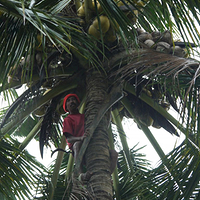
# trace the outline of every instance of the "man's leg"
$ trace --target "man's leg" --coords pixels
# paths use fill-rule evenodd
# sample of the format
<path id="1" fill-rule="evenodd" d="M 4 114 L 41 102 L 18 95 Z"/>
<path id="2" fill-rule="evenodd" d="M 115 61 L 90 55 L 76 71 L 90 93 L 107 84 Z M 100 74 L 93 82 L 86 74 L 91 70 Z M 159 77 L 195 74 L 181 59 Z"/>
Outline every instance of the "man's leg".
<path id="1" fill-rule="evenodd" d="M 74 160 L 75 162 L 76 163 L 79 152 L 81 147 L 82 143 L 81 141 L 78 141 L 73 144 Z M 82 165 L 79 170 L 79 173 L 83 172 L 82 171 Z"/>
<path id="2" fill-rule="evenodd" d="M 113 173 L 115 168 L 117 164 L 118 157 L 118 153 L 114 150 L 110 150 L 110 167 L 111 175 Z"/>
<path id="3" fill-rule="evenodd" d="M 80 181 L 88 181 L 91 177 L 92 173 L 87 171 L 86 173 L 83 173 L 83 161 L 82 161 L 79 171 L 80 176 L 79 177 Z M 73 144 L 74 158 L 75 162 L 75 164 L 77 159 L 82 143 L 83 142 L 78 142 L 80 141 L 76 142 Z"/>

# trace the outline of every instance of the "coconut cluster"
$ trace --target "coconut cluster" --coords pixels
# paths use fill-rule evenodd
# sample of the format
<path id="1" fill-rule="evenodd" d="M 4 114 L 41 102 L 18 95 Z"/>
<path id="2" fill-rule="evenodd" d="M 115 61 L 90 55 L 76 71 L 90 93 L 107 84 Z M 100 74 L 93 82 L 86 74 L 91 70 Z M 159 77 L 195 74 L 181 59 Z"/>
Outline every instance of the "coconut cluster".
<path id="1" fill-rule="evenodd" d="M 139 38 L 137 38 L 140 45 L 145 48 L 151 48 L 157 50 L 155 51 L 171 54 L 175 56 L 182 57 L 187 57 L 188 54 L 187 53 L 186 49 L 181 47 L 182 46 L 177 45 L 175 45 L 179 43 L 173 42 L 172 35 L 169 30 L 167 30 L 163 32 L 155 31 L 151 33 L 145 32 L 143 30 L 139 29 L 137 29 L 138 37 Z"/>
<path id="2" fill-rule="evenodd" d="M 100 4 L 99 5 L 98 1 L 96 6 L 94 0 L 92 3 L 91 11 L 94 13 L 92 21 L 89 25 L 87 29 L 88 34 L 93 36 L 94 37 L 99 40 L 102 37 L 108 40 L 108 42 L 114 42 L 117 38 L 115 32 L 115 31 L 113 28 L 112 23 L 109 19 L 104 13 L 103 15 L 103 10 Z M 77 15 L 84 20 L 80 23 L 84 24 L 86 23 L 85 20 L 85 7 L 83 3 L 78 10 L 77 13 Z M 98 17 L 94 14 L 96 14 L 96 12 L 100 14 Z"/>
<path id="3" fill-rule="evenodd" d="M 103 15 L 101 15 L 98 20 L 97 16 L 93 21 L 91 25 L 89 26 L 88 33 L 89 34 L 93 36 L 98 39 L 102 38 L 101 37 L 101 33 L 103 36 L 103 37 L 108 38 L 107 33 L 113 30 L 111 27 L 111 25 L 110 21 L 107 16 Z M 116 36 L 115 35 L 113 31 L 113 36 L 115 36 L 113 39 L 114 42 L 116 40 Z"/>
<path id="4" fill-rule="evenodd" d="M 143 124 L 147 126 L 151 126 L 155 128 L 161 128 L 161 127 L 158 121 L 159 120 L 161 120 L 157 118 L 159 117 L 155 117 L 156 113 L 155 112 L 151 107 L 141 100 L 139 98 L 139 100 L 137 99 L 134 104 L 134 111 L 139 121 Z M 154 99 L 155 99 L 156 102 L 167 111 L 170 109 L 170 104 L 162 99 L 162 93 L 160 89 L 154 87 L 153 91 L 152 88 L 143 88 L 142 91 L 148 96 Z"/>
<path id="5" fill-rule="evenodd" d="M 90 11 L 94 14 L 92 19 L 91 20 L 92 22 L 87 26 L 87 24 L 86 23 L 87 29 L 88 34 L 93 36 L 94 37 L 99 40 L 103 38 L 105 42 L 111 43 L 115 41 L 117 38 L 116 33 L 119 29 L 119 26 L 115 20 L 110 20 L 105 14 L 101 6 L 97 0 L 96 3 L 93 1 L 91 6 Z M 138 10 L 142 10 L 146 4 L 147 4 L 148 0 L 139 1 L 137 0 L 133 1 L 134 6 L 128 2 L 125 1 L 126 5 L 125 3 L 121 1 L 115 0 L 117 5 L 131 21 L 133 24 L 136 23 L 138 15 Z M 86 15 L 84 2 L 79 8 L 77 11 L 77 15 L 82 19 L 81 24 L 85 26 L 85 17 Z M 98 16 L 95 14 L 99 14 Z"/>

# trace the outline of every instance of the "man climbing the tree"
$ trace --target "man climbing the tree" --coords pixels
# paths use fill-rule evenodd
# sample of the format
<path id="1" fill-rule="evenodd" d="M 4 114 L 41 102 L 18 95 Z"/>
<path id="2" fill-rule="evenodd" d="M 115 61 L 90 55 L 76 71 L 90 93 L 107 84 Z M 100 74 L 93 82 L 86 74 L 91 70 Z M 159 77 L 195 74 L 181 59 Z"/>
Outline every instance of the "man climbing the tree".
<path id="1" fill-rule="evenodd" d="M 64 119 L 63 126 L 63 134 L 65 135 L 66 139 L 66 141 L 70 150 L 72 151 L 72 155 L 74 156 L 75 164 L 78 156 L 78 154 L 80 149 L 84 138 L 88 136 L 88 133 L 85 133 L 84 130 L 84 114 L 80 114 L 78 108 L 80 101 L 77 95 L 75 94 L 67 94 L 69 95 L 65 96 L 63 103 L 63 110 L 64 108 L 65 112 L 69 112 L 69 115 Z M 81 173 L 83 172 L 82 165 L 81 168 L 79 172 L 80 174 L 80 178 L 82 181 L 86 181 L 90 179 L 91 173 L 87 172 L 85 174 Z"/>
<path id="2" fill-rule="evenodd" d="M 86 131 L 85 133 L 84 127 L 84 123 L 85 117 L 84 119 L 84 114 L 80 114 L 78 108 L 80 101 L 77 95 L 75 94 L 69 94 L 65 96 L 63 103 L 63 108 L 65 112 L 69 112 L 69 115 L 64 119 L 63 126 L 63 134 L 65 135 L 67 143 L 69 147 L 72 151 L 74 158 L 76 164 L 77 157 L 83 141 L 85 137 L 86 137 L 90 134 Z M 111 164 L 111 173 L 113 173 L 115 167 L 117 162 L 117 158 L 118 154 L 115 150 L 110 150 Z M 89 172 L 83 173 L 82 167 L 84 166 L 81 166 L 80 173 L 80 180 L 85 181 L 89 180 L 92 174 L 92 173 Z"/>

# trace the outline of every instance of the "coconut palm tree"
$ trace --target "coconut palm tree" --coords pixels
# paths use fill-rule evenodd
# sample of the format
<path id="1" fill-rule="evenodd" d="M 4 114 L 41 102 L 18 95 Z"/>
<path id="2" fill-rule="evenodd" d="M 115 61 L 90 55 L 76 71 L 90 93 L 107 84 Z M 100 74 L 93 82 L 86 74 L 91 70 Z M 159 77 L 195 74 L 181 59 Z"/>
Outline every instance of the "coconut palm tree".
<path id="1" fill-rule="evenodd" d="M 199 36 L 197 25 L 200 21 L 198 14 L 200 7 L 197 1 L 179 1 L 129 0 L 125 1 L 105 0 L 68 1 L 64 0 L 7 1 L 0 0 L 0 38 L 1 90 L 6 98 L 15 97 L 17 89 L 26 86 L 24 92 L 6 109 L 2 110 L 1 121 L 1 143 L 5 142 L 10 136 L 13 140 L 15 134 L 27 137 L 18 148 L 21 152 L 34 137 L 38 140 L 42 158 L 44 146 L 53 145 L 57 148 L 64 150 L 66 146 L 65 139 L 62 135 L 62 121 L 65 115 L 62 109 L 62 102 L 65 95 L 72 92 L 77 94 L 82 100 L 79 111 L 85 113 L 85 128 L 91 133 L 84 141 L 77 161 L 73 170 L 73 156 L 67 156 L 68 164 L 63 161 L 64 151 L 59 152 L 53 168 L 49 173 L 52 178 L 39 176 L 37 184 L 41 188 L 40 195 L 33 198 L 44 199 L 117 199 L 198 199 L 199 193 L 199 97 L 199 61 L 192 58 L 194 53 L 198 54 Z M 156 150 L 162 161 L 159 167 L 154 170 L 148 169 L 148 162 L 138 159 L 134 149 L 129 150 L 121 122 L 124 117 L 133 119 L 146 135 Z M 163 153 L 162 149 L 150 131 L 149 126 L 156 128 L 163 128 L 178 137 L 181 132 L 186 135 L 185 141 L 167 156 Z M 115 126 L 120 139 L 119 166 L 114 172 L 111 179 L 109 150 L 114 149 L 113 140 L 113 132 Z M 92 176 L 88 182 L 83 185 L 77 180 L 78 170 L 84 155 L 87 170 L 92 172 Z M 16 184 L 7 189 L 5 184 L 1 184 L 3 198 L 12 199 L 8 194 L 14 191 L 18 192 Z M 179 114 L 179 121 L 167 112 L 170 106 Z M 21 181 L 12 178 L 16 183 Z M 14 154 L 17 149 L 11 149 Z M 28 191 L 27 187 L 22 191 Z M 20 166 L 25 167 L 23 162 Z M 28 197 L 27 192 L 23 194 Z M 6 158 L 11 159 L 7 154 Z M 66 179 L 66 184 L 62 183 Z"/>

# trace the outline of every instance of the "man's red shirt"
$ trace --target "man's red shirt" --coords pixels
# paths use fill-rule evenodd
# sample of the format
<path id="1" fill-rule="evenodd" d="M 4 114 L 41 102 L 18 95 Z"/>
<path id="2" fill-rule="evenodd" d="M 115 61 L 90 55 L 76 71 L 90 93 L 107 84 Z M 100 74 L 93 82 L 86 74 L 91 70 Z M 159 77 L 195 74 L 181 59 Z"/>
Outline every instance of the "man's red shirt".
<path id="1" fill-rule="evenodd" d="M 70 114 L 64 119 L 63 126 L 63 133 L 68 133 L 75 137 L 79 137 L 84 135 L 84 114 L 77 113 L 79 114 Z M 66 141 L 69 147 L 69 149 L 72 149 L 73 144 L 69 143 L 66 138 Z"/>

